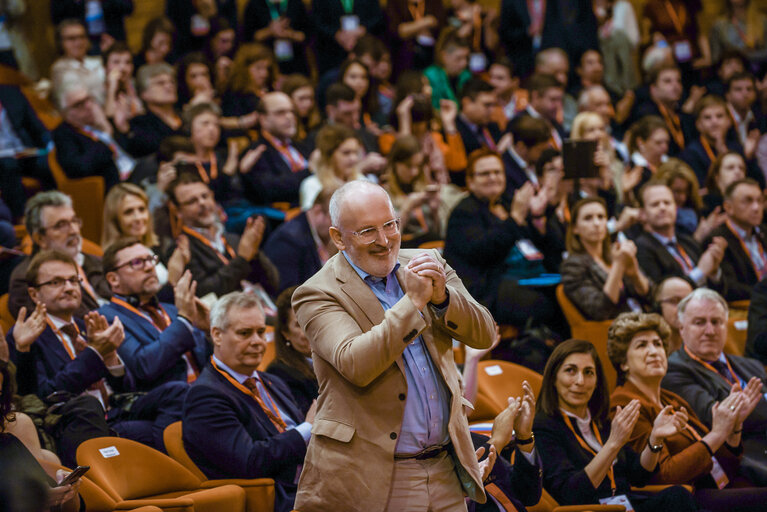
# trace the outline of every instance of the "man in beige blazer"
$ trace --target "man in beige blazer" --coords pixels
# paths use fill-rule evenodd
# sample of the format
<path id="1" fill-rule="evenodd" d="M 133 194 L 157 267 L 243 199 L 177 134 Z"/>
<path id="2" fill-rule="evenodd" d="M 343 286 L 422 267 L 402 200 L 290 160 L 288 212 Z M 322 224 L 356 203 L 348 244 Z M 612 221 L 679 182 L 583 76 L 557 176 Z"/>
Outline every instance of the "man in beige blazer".
<path id="1" fill-rule="evenodd" d="M 340 252 L 293 294 L 293 305 L 298 321 L 309 338 L 320 389 L 317 412 L 294 507 L 301 512 L 465 510 L 464 495 L 479 502 L 485 502 L 482 480 L 495 456 L 494 451 L 480 469 L 469 434 L 459 376 L 453 360 L 453 338 L 475 348 L 489 348 L 495 334 L 492 315 L 471 297 L 458 277 L 436 251 L 400 250 L 399 222 L 384 189 L 368 182 L 354 181 L 340 188 L 330 201 L 331 237 Z"/>

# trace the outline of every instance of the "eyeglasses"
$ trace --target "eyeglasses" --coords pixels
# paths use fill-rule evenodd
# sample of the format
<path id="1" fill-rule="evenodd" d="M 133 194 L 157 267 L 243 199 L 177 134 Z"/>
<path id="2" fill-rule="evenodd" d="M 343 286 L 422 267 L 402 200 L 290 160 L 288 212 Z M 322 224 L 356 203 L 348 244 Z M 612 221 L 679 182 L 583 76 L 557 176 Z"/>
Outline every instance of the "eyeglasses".
<path id="1" fill-rule="evenodd" d="M 400 219 L 398 218 L 387 222 L 380 227 L 373 227 L 358 231 L 352 231 L 352 234 L 356 236 L 361 243 L 369 245 L 373 243 L 377 240 L 379 231 L 382 231 L 386 237 L 392 237 L 400 233 Z"/>
<path id="2" fill-rule="evenodd" d="M 83 222 L 81 218 L 77 217 L 74 217 L 70 219 L 62 219 L 52 226 L 48 227 L 41 228 L 41 231 L 63 231 L 70 228 L 72 225 L 76 226 L 78 230 L 82 227 Z"/>
<path id="3" fill-rule="evenodd" d="M 45 282 L 33 285 L 34 288 L 41 288 L 45 286 L 49 286 L 55 289 L 61 288 L 67 283 L 73 286 L 79 286 L 83 280 L 78 276 L 74 276 L 69 278 L 62 278 L 58 277 Z"/>
<path id="4" fill-rule="evenodd" d="M 182 202 L 180 202 L 180 206 L 190 206 L 199 202 L 205 202 L 211 199 L 213 195 L 209 190 L 197 196 Z"/>
<path id="5" fill-rule="evenodd" d="M 152 255 L 141 258 L 134 258 L 124 263 L 114 267 L 111 271 L 115 271 L 121 268 L 126 266 L 130 266 L 134 270 L 143 270 L 149 263 L 151 267 L 156 266 L 159 261 L 159 257 L 156 255 Z"/>

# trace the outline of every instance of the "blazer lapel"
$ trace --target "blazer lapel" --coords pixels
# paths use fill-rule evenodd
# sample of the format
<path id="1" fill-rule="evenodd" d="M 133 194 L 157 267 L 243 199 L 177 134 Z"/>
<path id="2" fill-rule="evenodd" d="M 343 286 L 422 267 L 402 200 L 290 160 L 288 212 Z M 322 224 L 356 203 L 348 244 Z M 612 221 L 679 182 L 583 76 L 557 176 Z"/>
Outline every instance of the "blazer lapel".
<path id="1" fill-rule="evenodd" d="M 338 253 L 335 257 L 335 271 L 336 277 L 341 283 L 340 287 L 354 303 L 369 321 L 371 327 L 380 324 L 384 318 L 384 310 L 372 291 L 360 278 L 356 272 L 346 260 L 343 254 Z M 360 316 L 355 316 L 358 320 Z"/>
<path id="2" fill-rule="evenodd" d="M 253 411 L 254 420 L 258 422 L 259 426 L 273 435 L 279 434 L 277 429 L 253 397 L 243 392 L 236 388 L 221 375 L 217 370 L 213 369 L 213 373 L 216 379 L 227 389 L 241 400 L 245 402 L 250 410 Z"/>

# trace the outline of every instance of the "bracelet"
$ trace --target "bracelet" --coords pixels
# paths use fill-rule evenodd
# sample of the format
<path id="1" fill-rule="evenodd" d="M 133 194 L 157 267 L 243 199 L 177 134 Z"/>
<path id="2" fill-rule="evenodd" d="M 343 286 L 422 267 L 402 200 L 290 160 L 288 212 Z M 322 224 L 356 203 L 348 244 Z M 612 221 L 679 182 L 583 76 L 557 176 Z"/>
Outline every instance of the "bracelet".
<path id="1" fill-rule="evenodd" d="M 647 445 L 652 453 L 658 453 L 662 450 L 663 446 L 664 446 L 662 441 L 661 440 L 660 444 L 656 445 L 651 444 L 649 436 L 648 435 Z"/>
<path id="2" fill-rule="evenodd" d="M 534 433 L 532 432 L 531 431 L 531 435 L 529 438 L 525 439 L 515 438 L 515 441 L 516 445 L 527 445 L 533 443 L 535 439 Z"/>

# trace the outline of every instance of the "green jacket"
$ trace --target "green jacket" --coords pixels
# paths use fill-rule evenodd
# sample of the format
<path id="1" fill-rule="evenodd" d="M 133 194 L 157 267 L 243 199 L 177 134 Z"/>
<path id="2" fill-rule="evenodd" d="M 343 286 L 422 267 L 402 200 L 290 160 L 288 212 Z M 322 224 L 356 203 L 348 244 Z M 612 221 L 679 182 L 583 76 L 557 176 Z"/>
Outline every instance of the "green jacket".
<path id="1" fill-rule="evenodd" d="M 440 99 L 447 99 L 459 103 L 456 91 L 453 91 L 447 75 L 443 68 L 436 65 L 432 65 L 425 69 L 424 74 L 429 81 L 432 88 L 432 104 L 435 109 L 440 109 Z M 473 76 L 469 70 L 465 69 L 460 74 L 457 83 L 459 89 Z"/>

